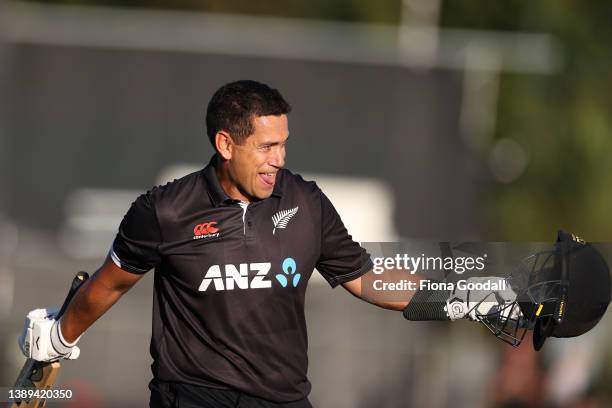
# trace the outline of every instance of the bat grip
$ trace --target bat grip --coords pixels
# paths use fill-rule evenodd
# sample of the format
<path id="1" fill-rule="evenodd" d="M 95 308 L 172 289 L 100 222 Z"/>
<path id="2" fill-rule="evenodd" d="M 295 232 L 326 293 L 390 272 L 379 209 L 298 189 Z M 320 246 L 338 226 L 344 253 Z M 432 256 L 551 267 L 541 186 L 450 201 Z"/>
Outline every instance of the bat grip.
<path id="1" fill-rule="evenodd" d="M 89 273 L 82 271 L 77 273 L 72 282 L 68 293 L 58 313 L 55 318 L 58 320 L 64 313 L 70 302 L 78 290 L 82 285 L 89 277 Z"/>

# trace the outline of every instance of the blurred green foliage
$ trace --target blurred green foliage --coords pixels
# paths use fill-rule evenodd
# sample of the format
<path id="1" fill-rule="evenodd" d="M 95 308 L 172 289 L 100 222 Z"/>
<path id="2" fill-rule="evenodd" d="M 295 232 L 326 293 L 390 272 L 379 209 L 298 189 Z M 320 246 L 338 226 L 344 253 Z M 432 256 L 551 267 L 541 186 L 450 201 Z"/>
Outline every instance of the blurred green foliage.
<path id="1" fill-rule="evenodd" d="M 612 204 L 612 105 L 612 47 L 609 40 L 612 34 L 612 2 L 585 2 L 562 0 L 487 2 L 471 0 L 458 2 L 446 1 L 442 9 L 441 22 L 442 26 L 497 30 L 548 32 L 557 38 L 562 44 L 565 60 L 562 72 L 552 76 L 518 75 L 502 75 L 496 138 L 512 138 L 522 145 L 529 154 L 529 164 L 524 174 L 512 184 L 495 184 L 489 192 L 487 208 L 491 230 L 489 235 L 502 239 L 550 240 L 556 228 L 562 227 L 592 241 L 610 241 L 612 237 L 612 218 L 608 215 Z"/>

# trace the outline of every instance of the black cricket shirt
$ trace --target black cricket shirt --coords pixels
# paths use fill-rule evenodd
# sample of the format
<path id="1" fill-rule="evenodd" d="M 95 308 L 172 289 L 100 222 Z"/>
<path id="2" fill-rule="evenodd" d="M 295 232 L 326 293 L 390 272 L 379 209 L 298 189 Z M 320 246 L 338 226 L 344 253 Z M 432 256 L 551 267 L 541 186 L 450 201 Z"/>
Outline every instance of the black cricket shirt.
<path id="1" fill-rule="evenodd" d="M 160 187 L 156 187 L 136 199 L 122 221 L 111 251 L 112 260 L 125 271 L 141 274 L 155 267 L 151 350 L 153 375 L 159 380 L 220 388 L 230 388 L 273 401 L 284 402 L 304 398 L 309 394 L 311 386 L 307 378 L 307 333 L 304 312 L 304 299 L 308 281 L 315 266 L 332 287 L 361 276 L 372 268 L 370 257 L 360 245 L 352 240 L 332 204 L 314 182 L 309 182 L 285 169 L 279 171 L 271 197 L 247 205 L 229 198 L 221 187 L 216 175 L 213 159 L 207 167 Z"/>

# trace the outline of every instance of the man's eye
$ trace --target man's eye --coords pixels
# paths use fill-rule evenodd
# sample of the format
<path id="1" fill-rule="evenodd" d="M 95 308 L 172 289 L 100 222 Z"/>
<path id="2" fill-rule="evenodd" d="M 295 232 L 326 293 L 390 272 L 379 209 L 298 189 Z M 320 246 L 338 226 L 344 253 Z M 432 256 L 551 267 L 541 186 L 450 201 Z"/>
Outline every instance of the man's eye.
<path id="1" fill-rule="evenodd" d="M 272 146 L 270 145 L 264 145 L 260 147 L 260 150 L 263 151 L 270 151 Z"/>

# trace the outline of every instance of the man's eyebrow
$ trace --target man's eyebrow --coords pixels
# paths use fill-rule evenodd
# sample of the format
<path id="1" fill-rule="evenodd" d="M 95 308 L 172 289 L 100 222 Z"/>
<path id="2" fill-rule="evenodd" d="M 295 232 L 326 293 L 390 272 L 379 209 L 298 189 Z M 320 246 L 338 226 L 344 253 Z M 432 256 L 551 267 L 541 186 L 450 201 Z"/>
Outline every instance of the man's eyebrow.
<path id="1" fill-rule="evenodd" d="M 261 146 L 274 146 L 285 143 L 289 140 L 289 137 L 287 137 L 284 141 L 276 142 L 271 142 L 263 141 L 258 145 Z"/>

